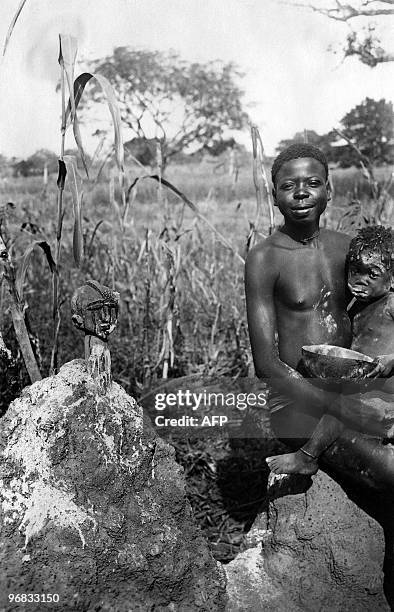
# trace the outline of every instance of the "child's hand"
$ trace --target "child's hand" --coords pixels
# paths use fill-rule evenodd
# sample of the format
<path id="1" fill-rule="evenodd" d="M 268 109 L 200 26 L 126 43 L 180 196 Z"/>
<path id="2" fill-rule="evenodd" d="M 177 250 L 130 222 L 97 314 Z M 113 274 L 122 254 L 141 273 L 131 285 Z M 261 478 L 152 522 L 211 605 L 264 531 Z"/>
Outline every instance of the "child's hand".
<path id="1" fill-rule="evenodd" d="M 375 368 L 366 376 L 372 378 L 379 376 L 381 377 L 385 377 L 389 376 L 394 367 L 394 355 L 392 354 L 390 355 L 381 355 L 377 356 L 375 360 L 376 364 Z"/>

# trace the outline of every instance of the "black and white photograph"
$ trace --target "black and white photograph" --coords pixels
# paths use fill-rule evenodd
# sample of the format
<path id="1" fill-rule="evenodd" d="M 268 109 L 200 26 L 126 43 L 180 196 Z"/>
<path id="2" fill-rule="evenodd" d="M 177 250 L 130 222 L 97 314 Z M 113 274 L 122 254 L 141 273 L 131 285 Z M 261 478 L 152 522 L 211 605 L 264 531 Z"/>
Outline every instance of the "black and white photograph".
<path id="1" fill-rule="evenodd" d="M 0 0 L 0 612 L 390 612 L 394 604 L 394 0 L 27 0 Z"/>

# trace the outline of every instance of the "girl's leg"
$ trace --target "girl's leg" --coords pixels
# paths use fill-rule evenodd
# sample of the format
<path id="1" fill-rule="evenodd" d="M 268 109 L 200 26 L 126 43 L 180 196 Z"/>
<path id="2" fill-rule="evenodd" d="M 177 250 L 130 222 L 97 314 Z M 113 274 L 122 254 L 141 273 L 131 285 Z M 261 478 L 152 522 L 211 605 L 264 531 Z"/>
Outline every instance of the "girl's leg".
<path id="1" fill-rule="evenodd" d="M 345 428 L 344 424 L 340 420 L 333 416 L 325 413 L 320 420 L 310 438 L 301 448 L 300 450 L 316 459 L 335 441 L 339 438 Z"/>
<path id="2" fill-rule="evenodd" d="M 318 468 L 317 459 L 341 434 L 344 429 L 344 425 L 335 417 L 330 415 L 323 415 L 317 423 L 315 419 L 311 420 L 311 416 L 298 413 L 299 419 L 297 424 L 298 428 L 297 433 L 310 434 L 309 440 L 302 440 L 298 435 L 298 442 L 302 442 L 302 446 L 295 452 L 269 457 L 266 460 L 270 468 L 274 473 L 281 474 L 286 473 L 313 474 L 317 472 Z M 283 422 L 284 415 L 281 415 L 282 423 L 282 432 L 285 424 L 287 428 L 290 424 Z M 278 428 L 278 421 L 276 418 L 276 425 Z M 275 419 L 272 427 L 275 427 Z M 290 421 L 295 420 L 292 417 Z M 313 424 L 315 426 L 312 431 Z"/>

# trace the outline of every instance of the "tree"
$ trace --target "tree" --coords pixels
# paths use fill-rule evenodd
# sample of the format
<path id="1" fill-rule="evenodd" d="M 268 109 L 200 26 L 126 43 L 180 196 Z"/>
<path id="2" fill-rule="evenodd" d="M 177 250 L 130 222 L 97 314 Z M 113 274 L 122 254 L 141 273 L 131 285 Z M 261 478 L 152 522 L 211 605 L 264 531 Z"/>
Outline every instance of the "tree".
<path id="1" fill-rule="evenodd" d="M 135 137 L 125 143 L 125 152 L 131 154 L 138 161 L 145 166 L 153 165 L 156 159 L 157 145 L 161 144 L 159 139 L 151 138 Z"/>
<path id="2" fill-rule="evenodd" d="M 292 144 L 298 143 L 302 143 L 306 141 L 310 144 L 318 146 L 325 154 L 328 161 L 337 162 L 336 153 L 331 144 L 338 138 L 335 132 L 329 132 L 328 134 L 320 135 L 313 130 L 305 130 L 302 132 L 297 132 L 291 139 L 284 139 L 280 141 L 277 147 L 277 152 L 279 153 Z"/>
<path id="3" fill-rule="evenodd" d="M 243 110 L 241 101 L 243 92 L 236 83 L 242 75 L 233 63 L 213 62 L 203 63 L 183 61 L 177 53 L 133 49 L 125 47 L 116 47 L 113 55 L 91 62 L 91 71 L 102 73 L 110 81 L 116 92 L 122 120 L 137 141 L 155 139 L 160 142 L 164 167 L 171 158 L 179 152 L 213 145 L 228 135 L 228 131 L 242 129 L 247 122 L 247 115 Z M 92 99 L 95 103 L 101 99 L 102 93 L 96 85 L 92 92 Z"/>
<path id="4" fill-rule="evenodd" d="M 363 154 L 369 158 L 372 163 L 393 163 L 393 131 L 394 127 L 393 112 L 393 104 L 383 99 L 377 101 L 367 97 L 363 102 L 352 109 L 342 118 L 341 123 L 343 127 L 343 132 L 360 150 Z M 353 152 L 353 161 L 357 162 L 357 154 Z"/>
<path id="5" fill-rule="evenodd" d="M 234 138 L 227 138 L 229 139 L 224 139 L 219 142 L 216 142 L 211 145 L 208 144 L 203 147 L 206 152 L 214 157 L 218 157 L 228 150 L 234 150 L 240 148 L 244 148 L 237 144 Z"/>
<path id="6" fill-rule="evenodd" d="M 48 173 L 53 173 L 58 171 L 58 157 L 54 152 L 44 149 L 40 149 L 26 159 L 19 161 L 13 165 L 14 175 L 20 175 L 25 177 L 35 175 L 42 175 L 46 166 Z"/>
<path id="7" fill-rule="evenodd" d="M 358 57 L 361 62 L 371 67 L 374 67 L 382 63 L 394 61 L 394 54 L 387 51 L 382 47 L 380 38 L 376 31 L 376 26 L 373 22 L 369 21 L 372 18 L 388 16 L 394 16 L 394 0 L 353 0 L 349 3 L 345 4 L 337 0 L 323 0 L 325 6 L 321 7 L 314 4 L 309 4 L 294 2 L 292 6 L 307 8 L 313 11 L 324 15 L 330 19 L 340 22 L 348 24 L 349 30 L 343 50 L 344 57 L 354 56 Z M 356 29 L 359 24 L 358 18 L 364 18 L 368 20 L 367 25 L 362 28 L 361 32 Z"/>
<path id="8" fill-rule="evenodd" d="M 394 127 L 393 104 L 383 99 L 377 101 L 367 97 L 363 102 L 350 110 L 341 120 L 341 131 L 359 150 L 362 154 L 369 158 L 370 162 L 376 164 L 393 163 L 394 143 L 393 139 Z M 278 153 L 294 143 L 306 142 L 318 146 L 325 154 L 329 162 L 337 163 L 342 167 L 347 167 L 359 164 L 360 156 L 350 145 L 344 141 L 334 129 L 326 134 L 320 135 L 312 130 L 305 130 L 297 133 L 290 139 L 284 139 L 279 142 L 277 149 Z"/>
<path id="9" fill-rule="evenodd" d="M 314 145 L 318 146 L 320 145 L 320 141 L 322 137 L 313 130 L 304 130 L 303 132 L 299 132 L 295 133 L 293 137 L 291 138 L 281 140 L 278 145 L 276 150 L 279 153 L 285 149 L 292 144 L 299 143 L 307 142 Z"/>
<path id="10" fill-rule="evenodd" d="M 0 153 L 0 178 L 4 178 L 10 176 L 12 173 L 12 166 L 15 161 L 6 157 L 6 156 Z"/>

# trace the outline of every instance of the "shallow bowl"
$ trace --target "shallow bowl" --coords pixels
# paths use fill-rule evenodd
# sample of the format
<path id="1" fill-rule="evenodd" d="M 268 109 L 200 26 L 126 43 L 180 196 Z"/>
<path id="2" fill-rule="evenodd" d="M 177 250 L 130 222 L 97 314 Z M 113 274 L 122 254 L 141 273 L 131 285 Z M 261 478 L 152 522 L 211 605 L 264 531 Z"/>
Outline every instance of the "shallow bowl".
<path id="1" fill-rule="evenodd" d="M 303 364 L 308 374 L 312 377 L 327 379 L 360 380 L 373 370 L 376 364 L 373 358 L 359 352 L 332 345 L 310 345 L 302 347 Z"/>

